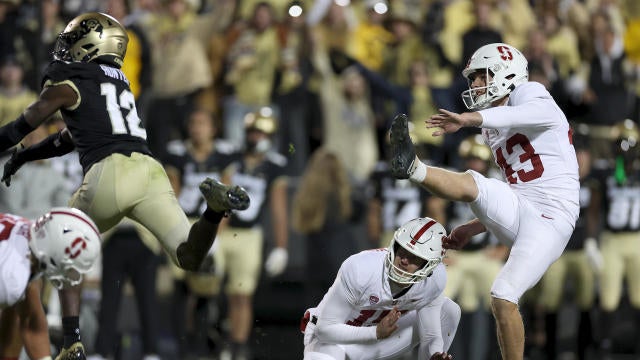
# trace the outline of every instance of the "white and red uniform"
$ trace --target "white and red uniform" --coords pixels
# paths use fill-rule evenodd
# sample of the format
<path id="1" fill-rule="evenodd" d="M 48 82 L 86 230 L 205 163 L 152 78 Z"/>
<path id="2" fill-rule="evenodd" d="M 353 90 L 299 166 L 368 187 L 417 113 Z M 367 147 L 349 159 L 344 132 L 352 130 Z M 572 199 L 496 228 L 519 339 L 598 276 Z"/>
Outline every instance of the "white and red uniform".
<path id="1" fill-rule="evenodd" d="M 503 242 L 512 246 L 509 258 L 492 286 L 492 296 L 516 303 L 524 292 L 535 285 L 547 269 L 562 253 L 573 231 L 579 212 L 579 190 L 578 167 L 575 150 L 572 144 L 570 127 L 566 118 L 549 93 L 541 84 L 534 82 L 518 85 L 509 96 L 508 104 L 479 111 L 483 118 L 482 133 L 505 177 L 507 183 L 487 178 L 471 170 L 478 187 L 479 195 L 470 205 L 478 219 Z"/>
<path id="2" fill-rule="evenodd" d="M 0 308 L 11 306 L 23 297 L 31 274 L 29 257 L 30 251 L 28 244 L 30 221 L 20 217 L 8 214 L 0 214 Z"/>
<path id="3" fill-rule="evenodd" d="M 403 291 L 394 298 L 391 292 L 385 259 L 388 255 L 388 249 L 377 249 L 364 251 L 351 256 L 343 262 L 335 281 L 318 306 L 308 310 L 311 319 L 306 326 L 304 360 L 325 359 L 391 359 L 409 351 L 419 344 L 420 359 L 428 359 L 433 353 L 447 351 L 456 332 L 460 316 L 460 308 L 454 302 L 442 295 L 446 281 L 446 273 L 444 265 L 438 265 L 431 276 Z M 397 323 L 399 328 L 389 338 L 376 340 L 376 325 L 395 307 L 403 313 Z"/>

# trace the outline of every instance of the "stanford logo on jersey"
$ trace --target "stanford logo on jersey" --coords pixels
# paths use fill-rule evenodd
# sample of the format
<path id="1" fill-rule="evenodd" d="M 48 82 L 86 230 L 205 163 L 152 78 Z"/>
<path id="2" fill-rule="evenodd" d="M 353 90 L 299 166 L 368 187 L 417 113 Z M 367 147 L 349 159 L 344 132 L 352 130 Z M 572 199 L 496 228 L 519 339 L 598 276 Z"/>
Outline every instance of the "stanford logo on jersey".
<path id="1" fill-rule="evenodd" d="M 370 304 L 375 304 L 379 302 L 379 298 L 377 296 L 373 295 L 372 294 L 369 298 Z"/>
<path id="2" fill-rule="evenodd" d="M 82 238 L 78 237 L 73 240 L 73 241 L 70 246 L 65 248 L 65 254 L 69 254 L 71 259 L 75 259 L 76 257 L 80 255 L 83 250 L 86 249 L 86 240 Z"/>

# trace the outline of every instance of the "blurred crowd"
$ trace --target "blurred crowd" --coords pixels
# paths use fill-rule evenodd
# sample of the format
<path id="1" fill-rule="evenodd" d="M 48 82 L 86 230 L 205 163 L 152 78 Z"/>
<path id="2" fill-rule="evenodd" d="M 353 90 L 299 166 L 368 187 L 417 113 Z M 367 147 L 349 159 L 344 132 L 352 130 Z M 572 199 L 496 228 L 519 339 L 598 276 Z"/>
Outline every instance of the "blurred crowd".
<path id="1" fill-rule="evenodd" d="M 157 343 L 160 322 L 170 322 L 178 358 L 252 359 L 253 297 L 263 270 L 272 281 L 286 280 L 295 265 L 304 274 L 291 277 L 302 282 L 304 304 L 314 306 L 331 284 L 343 259 L 360 250 L 388 245 L 394 229 L 413 217 L 430 216 L 451 229 L 472 217 L 467 207 L 439 200 L 406 180 L 394 180 L 387 169 L 389 124 L 395 113 L 409 114 L 413 139 L 424 161 L 454 169 L 473 169 L 486 175 L 496 170 L 491 154 L 472 128 L 435 138 L 422 121 L 441 108 L 457 112 L 466 111 L 459 95 L 469 86 L 460 73 L 474 50 L 487 43 L 504 42 L 519 48 L 529 60 L 529 80 L 540 82 L 551 92 L 571 123 L 583 181 L 581 221 L 565 255 L 523 302 L 532 336 L 526 340 L 529 358 L 605 358 L 616 351 L 640 355 L 640 346 L 615 335 L 619 308 L 628 294 L 628 312 L 640 329 L 640 193 L 640 177 L 637 148 L 640 113 L 640 0 L 47 0 L 0 0 L 0 126 L 15 119 L 38 95 L 42 75 L 59 34 L 70 19 L 85 11 L 104 11 L 120 21 L 127 29 L 129 41 L 124 67 L 153 153 L 164 165 L 186 214 L 196 217 L 202 206 L 196 185 L 208 175 L 242 185 L 250 192 L 252 208 L 232 215 L 201 272 L 187 274 L 169 266 L 156 241 L 137 224 L 123 224 L 105 238 L 102 265 L 85 285 L 84 343 L 96 359 L 117 358 L 122 353 L 117 324 L 121 295 L 135 289 L 142 341 L 141 359 L 158 359 L 162 352 Z M 452 352 L 457 359 L 496 359 L 497 346 L 488 309 L 489 288 L 508 250 L 490 237 L 477 240 L 469 250 L 448 253 L 449 282 L 446 292 L 462 306 L 463 316 Z M 35 217 L 51 207 L 64 205 L 83 177 L 74 153 L 64 157 L 25 165 L 8 187 L 0 186 L 0 211 Z M 622 213 L 631 218 L 620 226 L 621 213 L 614 213 L 609 180 L 632 194 Z M 560 342 L 565 324 L 559 319 L 568 294 L 573 296 L 567 305 L 577 313 L 571 342 Z M 63 126 L 56 116 L 22 142 L 27 147 Z M 159 315 L 159 298 L 170 298 L 172 313 Z M 55 295 L 44 301 L 55 328 Z M 291 251 L 293 241 L 304 241 L 303 251 Z M 622 255 L 614 249 L 629 239 Z"/>

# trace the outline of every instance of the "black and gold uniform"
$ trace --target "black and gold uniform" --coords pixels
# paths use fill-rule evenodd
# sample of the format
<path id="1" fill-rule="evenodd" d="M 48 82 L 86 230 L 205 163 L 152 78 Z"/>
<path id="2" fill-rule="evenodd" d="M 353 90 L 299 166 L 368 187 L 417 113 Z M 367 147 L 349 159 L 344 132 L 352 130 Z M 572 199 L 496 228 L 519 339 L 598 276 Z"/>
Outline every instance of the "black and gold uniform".
<path id="1" fill-rule="evenodd" d="M 377 218 L 369 218 L 370 226 L 370 235 L 376 243 L 374 246 L 378 246 L 384 248 L 388 247 L 391 240 L 396 229 L 410 220 L 424 216 L 426 212 L 425 204 L 427 199 L 430 195 L 426 190 L 405 179 L 395 179 L 391 174 L 389 166 L 387 161 L 377 163 L 370 177 L 371 193 L 372 199 L 369 205 L 378 214 L 371 214 Z M 371 224 L 376 221 L 379 224 Z"/>
<path id="2" fill-rule="evenodd" d="M 114 67 L 93 62 L 83 63 L 67 63 L 60 61 L 54 61 L 47 67 L 43 80 L 43 87 L 64 83 L 72 87 L 77 94 L 79 100 L 73 107 L 60 109 L 65 123 L 71 133 L 85 174 L 92 165 L 109 155 L 117 153 L 129 156 L 134 152 L 151 155 L 146 142 L 146 132 L 137 113 L 135 98 L 129 87 L 129 81 L 121 70 Z"/>
<path id="3" fill-rule="evenodd" d="M 223 170 L 234 160 L 233 153 L 233 146 L 216 141 L 212 152 L 206 159 L 199 161 L 188 151 L 187 147 L 182 144 L 167 147 L 168 154 L 164 164 L 166 168 L 175 169 L 178 173 L 180 180 L 180 191 L 178 195 L 178 200 L 182 208 L 189 218 L 197 218 L 206 208 L 206 202 L 200 193 L 199 186 L 202 181 L 208 177 L 219 179 Z"/>
<path id="4" fill-rule="evenodd" d="M 244 159 L 244 153 L 236 153 L 236 161 L 231 165 L 233 169 L 230 182 L 245 188 L 251 199 L 251 204 L 247 210 L 240 212 L 234 212 L 229 218 L 229 228 L 220 231 L 219 251 L 214 254 L 216 262 L 229 276 L 226 288 L 227 294 L 251 294 L 256 288 L 261 269 L 264 237 L 262 223 L 264 214 L 270 201 L 270 192 L 276 182 L 286 181 L 286 158 L 274 152 L 267 152 L 259 164 L 251 168 Z M 236 240 L 242 238 L 241 242 Z"/>

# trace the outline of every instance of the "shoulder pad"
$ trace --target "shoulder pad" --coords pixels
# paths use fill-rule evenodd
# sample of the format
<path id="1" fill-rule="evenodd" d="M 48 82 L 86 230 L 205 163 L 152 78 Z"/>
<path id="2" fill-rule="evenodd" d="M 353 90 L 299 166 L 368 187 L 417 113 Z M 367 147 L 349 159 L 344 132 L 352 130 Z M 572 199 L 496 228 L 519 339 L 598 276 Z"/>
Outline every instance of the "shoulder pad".
<path id="1" fill-rule="evenodd" d="M 47 80 L 50 80 L 54 82 L 58 82 L 75 78 L 80 79 L 84 79 L 96 77 L 96 70 L 99 68 L 97 64 L 74 62 L 68 63 L 60 61 L 52 61 L 46 69 L 41 85 L 44 85 Z"/>

